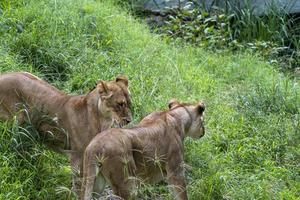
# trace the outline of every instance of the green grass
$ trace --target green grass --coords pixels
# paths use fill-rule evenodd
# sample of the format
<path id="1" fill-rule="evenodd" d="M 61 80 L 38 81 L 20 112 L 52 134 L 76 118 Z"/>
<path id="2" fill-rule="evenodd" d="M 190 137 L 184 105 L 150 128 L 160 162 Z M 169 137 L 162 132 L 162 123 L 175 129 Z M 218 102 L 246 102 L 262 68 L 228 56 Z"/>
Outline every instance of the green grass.
<path id="1" fill-rule="evenodd" d="M 200 141 L 186 140 L 186 162 L 194 168 L 187 173 L 189 198 L 193 200 L 206 199 L 299 199 L 300 193 L 300 149 L 299 145 L 300 139 L 300 110 L 299 82 L 283 75 L 258 56 L 244 53 L 216 53 L 187 45 L 171 45 L 158 35 L 151 34 L 146 25 L 130 16 L 127 12 L 115 5 L 114 1 L 70 0 L 57 1 L 53 0 L 13 0 L 0 3 L 3 12 L 0 16 L 0 72 L 25 70 L 38 75 L 66 92 L 80 94 L 88 92 L 99 79 L 108 80 L 119 74 L 126 74 L 130 80 L 130 89 L 133 95 L 134 113 L 134 123 L 138 122 L 145 115 L 155 110 L 166 109 L 168 101 L 173 97 L 183 101 L 197 101 L 202 99 L 207 103 L 206 122 L 207 135 Z M 30 129 L 24 130 L 13 124 L 0 123 L 0 199 L 69 199 L 71 183 L 70 172 L 67 159 L 60 155 L 50 152 L 37 143 L 23 142 L 25 150 L 15 148 L 20 135 L 34 132 Z M 171 198 L 165 185 L 151 187 L 147 186 L 140 191 L 145 198 L 154 199 L 159 195 L 167 199 Z"/>

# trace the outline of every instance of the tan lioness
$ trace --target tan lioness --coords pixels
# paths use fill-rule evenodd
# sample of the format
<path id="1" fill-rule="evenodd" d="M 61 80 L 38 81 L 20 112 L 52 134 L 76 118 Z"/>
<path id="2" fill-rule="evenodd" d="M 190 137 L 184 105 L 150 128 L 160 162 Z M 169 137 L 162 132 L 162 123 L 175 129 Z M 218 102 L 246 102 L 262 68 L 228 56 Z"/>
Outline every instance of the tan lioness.
<path id="1" fill-rule="evenodd" d="M 83 151 L 96 134 L 112 126 L 113 122 L 120 126 L 127 124 L 132 120 L 131 109 L 131 101 L 128 90 L 128 79 L 123 76 L 117 77 L 115 81 L 100 81 L 96 88 L 86 95 L 80 96 L 72 96 L 66 94 L 33 75 L 25 72 L 19 73 L 8 73 L 0 76 L 0 120 L 8 120 L 18 113 L 18 119 L 20 124 L 26 121 L 28 113 L 33 113 L 33 118 L 37 118 L 41 113 L 49 118 L 53 119 L 52 121 L 40 119 L 37 128 L 42 136 L 46 138 L 46 145 L 59 152 L 67 152 L 71 159 L 71 167 L 80 173 L 82 169 Z M 73 178 L 73 186 L 74 190 L 79 189 L 81 185 L 75 175 Z"/>
<path id="2" fill-rule="evenodd" d="M 86 200 L 91 200 L 93 192 L 99 194 L 103 191 L 106 181 L 112 188 L 115 194 L 125 199 L 134 198 L 131 193 L 133 188 L 141 181 L 146 181 L 151 183 L 160 181 L 165 178 L 173 190 L 173 199 L 184 200 L 188 199 L 186 189 L 186 183 L 184 174 L 183 141 L 186 136 L 194 138 L 201 138 L 204 134 L 204 119 L 203 119 L 205 107 L 201 102 L 196 105 L 188 104 L 182 104 L 174 100 L 169 105 L 169 110 L 161 112 L 154 112 L 143 119 L 138 125 L 128 129 L 119 129 L 115 128 L 109 129 L 96 136 L 87 147 L 84 154 L 84 161 L 82 193 L 81 199 Z"/>

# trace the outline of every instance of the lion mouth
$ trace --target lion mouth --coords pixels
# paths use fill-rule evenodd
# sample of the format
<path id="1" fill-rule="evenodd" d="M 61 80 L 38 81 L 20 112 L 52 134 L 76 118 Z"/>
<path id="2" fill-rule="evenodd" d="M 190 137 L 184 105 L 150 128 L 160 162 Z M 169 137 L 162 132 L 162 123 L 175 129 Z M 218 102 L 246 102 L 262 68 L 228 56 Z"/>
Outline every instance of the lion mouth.
<path id="1" fill-rule="evenodd" d="M 113 122 L 112 127 L 115 128 L 121 128 L 125 126 L 131 122 L 131 119 L 128 120 L 128 118 L 124 118 L 126 117 L 119 119 L 113 118 Z"/>
<path id="2" fill-rule="evenodd" d="M 120 128 L 119 123 L 115 120 L 114 119 L 112 126 L 112 128 Z"/>
<path id="3" fill-rule="evenodd" d="M 125 122 L 121 121 L 114 120 L 112 127 L 115 128 L 121 128 L 125 126 L 127 124 Z"/>

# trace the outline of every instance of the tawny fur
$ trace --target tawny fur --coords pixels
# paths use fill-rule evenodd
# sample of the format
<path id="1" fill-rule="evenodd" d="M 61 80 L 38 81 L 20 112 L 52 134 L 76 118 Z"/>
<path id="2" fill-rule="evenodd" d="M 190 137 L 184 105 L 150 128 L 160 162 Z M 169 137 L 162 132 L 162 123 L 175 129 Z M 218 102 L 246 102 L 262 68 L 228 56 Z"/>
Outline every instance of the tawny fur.
<path id="1" fill-rule="evenodd" d="M 124 125 L 131 121 L 131 102 L 128 91 L 128 82 L 127 78 L 120 76 L 114 81 L 107 82 L 101 81 L 96 88 L 86 95 L 80 96 L 74 96 L 68 95 L 35 76 L 25 72 L 11 73 L 0 75 L 0 120 L 10 120 L 16 113 L 20 124 L 26 121 L 27 116 L 25 115 L 24 106 L 26 107 L 26 112 L 30 113 L 35 111 L 44 114 L 53 119 L 57 122 L 54 128 L 53 123 L 49 125 L 46 121 L 40 124 L 37 128 L 44 137 L 50 136 L 56 138 L 49 143 L 45 143 L 53 149 L 60 152 L 67 152 L 70 157 L 72 168 L 81 175 L 83 155 L 85 148 L 96 134 L 111 127 L 114 121 L 119 125 Z M 79 190 L 80 185 L 78 177 L 74 176 L 73 182 L 75 191 L 79 194 Z"/>
<path id="2" fill-rule="evenodd" d="M 166 179 L 172 190 L 174 199 L 181 200 L 187 200 L 186 183 L 184 174 L 184 162 L 183 141 L 186 136 L 194 138 L 201 138 L 204 134 L 204 121 L 203 117 L 205 108 L 204 104 L 200 103 L 196 105 L 186 104 L 181 104 L 176 101 L 172 101 L 169 105 L 170 110 L 162 112 L 155 112 L 149 115 L 145 118 L 135 127 L 128 129 L 109 129 L 96 136 L 87 147 L 84 156 L 84 173 L 82 189 L 82 200 L 90 200 L 93 193 L 102 193 L 106 182 L 111 186 L 115 194 L 125 199 L 125 200 L 135 198 L 131 195 L 133 190 L 140 183 L 145 181 L 150 183 L 154 183 Z"/>

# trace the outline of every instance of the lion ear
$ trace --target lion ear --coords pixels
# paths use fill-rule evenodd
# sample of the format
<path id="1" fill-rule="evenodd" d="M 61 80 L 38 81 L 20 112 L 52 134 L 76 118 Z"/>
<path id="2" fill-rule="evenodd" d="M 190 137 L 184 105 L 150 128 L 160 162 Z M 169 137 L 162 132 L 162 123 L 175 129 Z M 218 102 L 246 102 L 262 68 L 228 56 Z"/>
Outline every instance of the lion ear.
<path id="1" fill-rule="evenodd" d="M 106 93 L 106 95 L 109 91 L 107 84 L 105 81 L 100 80 L 98 83 L 99 93 Z"/>
<path id="2" fill-rule="evenodd" d="M 111 96 L 112 98 L 113 93 L 110 91 L 109 90 L 107 83 L 104 81 L 99 81 L 98 86 L 98 91 L 100 95 L 101 100 L 105 100 L 110 98 Z"/>
<path id="3" fill-rule="evenodd" d="M 196 105 L 196 109 L 199 114 L 203 114 L 203 113 L 205 110 L 205 104 L 203 102 L 199 102 L 197 106 Z"/>
<path id="4" fill-rule="evenodd" d="M 168 104 L 169 109 L 171 109 L 176 106 L 180 104 L 176 99 L 171 99 Z"/>
<path id="5" fill-rule="evenodd" d="M 116 82 L 118 82 L 123 83 L 127 88 L 128 86 L 128 78 L 127 77 L 123 75 L 119 75 L 118 77 L 117 75 Z"/>

